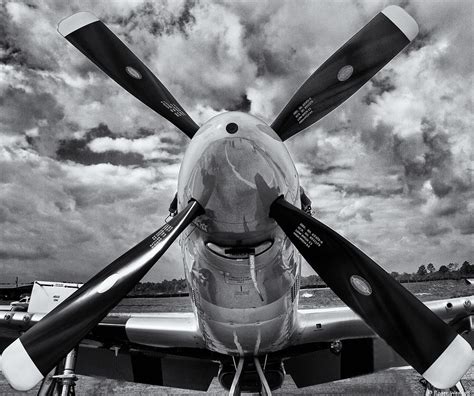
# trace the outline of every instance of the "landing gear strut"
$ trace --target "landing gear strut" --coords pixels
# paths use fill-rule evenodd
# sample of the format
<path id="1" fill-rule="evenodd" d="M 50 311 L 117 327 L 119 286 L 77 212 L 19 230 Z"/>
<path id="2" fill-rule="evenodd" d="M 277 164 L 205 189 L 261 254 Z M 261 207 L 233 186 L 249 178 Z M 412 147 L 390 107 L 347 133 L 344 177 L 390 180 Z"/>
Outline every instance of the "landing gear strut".
<path id="1" fill-rule="evenodd" d="M 254 357 L 254 363 L 262 385 L 261 394 L 261 395 L 266 396 L 271 396 L 271 390 L 263 371 L 258 357 Z"/>
<path id="2" fill-rule="evenodd" d="M 253 357 L 253 361 L 249 358 L 239 357 L 238 364 L 236 364 L 234 358 L 234 365 L 235 371 L 231 385 L 229 389 L 229 396 L 237 396 L 241 394 L 241 391 L 249 391 L 254 392 L 259 391 L 261 396 L 271 396 L 271 387 L 264 372 L 266 364 L 266 359 L 263 368 L 258 357 Z M 269 370 L 273 373 L 275 372 L 274 367 Z M 280 385 L 284 378 L 280 378 L 281 380 L 278 385 Z M 220 380 L 222 385 L 222 377 Z"/>
<path id="3" fill-rule="evenodd" d="M 240 395 L 240 378 L 243 370 L 244 362 L 244 357 L 240 357 L 239 360 L 231 387 L 229 391 L 229 396 L 236 396 Z"/>
<path id="4" fill-rule="evenodd" d="M 62 370 L 62 374 L 59 374 L 60 370 L 60 364 L 55 369 L 53 375 L 48 375 L 42 382 L 37 396 L 75 396 L 75 385 L 78 377 L 75 374 L 75 370 L 77 355 L 77 347 L 68 353 L 66 357 L 63 360 L 64 365 Z"/>

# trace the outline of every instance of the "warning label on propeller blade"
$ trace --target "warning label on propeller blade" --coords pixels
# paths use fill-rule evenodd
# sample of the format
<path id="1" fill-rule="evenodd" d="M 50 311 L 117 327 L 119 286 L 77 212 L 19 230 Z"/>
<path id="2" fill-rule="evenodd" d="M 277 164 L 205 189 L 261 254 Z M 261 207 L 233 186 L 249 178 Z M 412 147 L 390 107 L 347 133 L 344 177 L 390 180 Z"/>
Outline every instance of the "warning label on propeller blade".
<path id="1" fill-rule="evenodd" d="M 152 241 L 151 245 L 150 243 L 150 248 L 153 248 L 166 238 L 173 229 L 172 225 L 166 224 L 151 237 Z"/>
<path id="2" fill-rule="evenodd" d="M 305 245 L 305 247 L 309 248 L 315 245 L 319 247 L 323 244 L 323 242 L 312 230 L 307 227 L 302 223 L 300 223 L 293 233 L 293 235 Z"/>
<path id="3" fill-rule="evenodd" d="M 306 100 L 293 112 L 293 114 L 299 125 L 303 122 L 313 113 L 313 109 L 311 107 L 312 103 L 313 105 L 313 100 L 311 97 Z"/>
<path id="4" fill-rule="evenodd" d="M 176 104 L 167 102 L 167 101 L 162 100 L 161 103 L 164 107 L 165 107 L 178 118 L 185 115 L 185 114 Z"/>

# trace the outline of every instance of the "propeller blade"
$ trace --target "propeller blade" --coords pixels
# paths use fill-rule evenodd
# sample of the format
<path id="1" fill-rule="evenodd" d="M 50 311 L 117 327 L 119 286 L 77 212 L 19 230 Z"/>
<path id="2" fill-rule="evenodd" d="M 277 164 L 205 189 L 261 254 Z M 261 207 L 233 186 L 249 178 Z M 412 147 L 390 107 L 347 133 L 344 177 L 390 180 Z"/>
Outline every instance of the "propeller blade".
<path id="1" fill-rule="evenodd" d="M 446 324 L 398 282 L 355 246 L 330 228 L 289 203 L 282 198 L 277 198 L 270 207 L 270 216 L 276 221 L 310 265 L 336 294 L 353 310 L 381 337 L 430 383 L 437 388 L 444 389 L 455 385 L 470 367 L 472 362 L 472 349 L 469 343 Z"/>
<path id="2" fill-rule="evenodd" d="M 418 35 L 418 26 L 414 19 L 401 8 L 397 6 L 389 6 L 377 15 L 314 72 L 294 95 L 286 106 L 271 125 L 281 139 L 285 140 L 308 127 L 326 115 L 355 93 L 359 89 Z"/>
<path id="3" fill-rule="evenodd" d="M 80 342 L 89 331 L 97 325 L 100 321 L 135 285 L 164 253 L 170 245 L 179 235 L 203 210 L 197 201 L 191 201 L 186 208 L 158 230 L 109 265 L 92 278 L 67 299 L 53 310 L 40 321 L 5 349 L 2 356 L 2 368 L 3 374 L 13 388 L 20 390 L 28 390 L 33 387 L 56 366 L 61 359 Z"/>
<path id="4" fill-rule="evenodd" d="M 85 12 L 79 12 L 61 21 L 58 26 L 59 33 L 78 49 L 110 77 L 135 97 L 172 123 L 191 138 L 199 128 L 171 94 L 150 70 L 127 47 L 107 26 L 91 13 Z"/>

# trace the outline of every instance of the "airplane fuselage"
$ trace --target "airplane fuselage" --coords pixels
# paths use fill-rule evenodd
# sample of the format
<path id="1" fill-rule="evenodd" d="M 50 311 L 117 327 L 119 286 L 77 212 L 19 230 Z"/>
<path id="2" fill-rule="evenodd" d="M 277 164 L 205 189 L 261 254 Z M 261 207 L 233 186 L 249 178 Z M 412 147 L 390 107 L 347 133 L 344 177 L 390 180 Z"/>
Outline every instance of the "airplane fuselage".
<path id="1" fill-rule="evenodd" d="M 180 242 L 183 253 L 185 272 L 199 326 L 208 348 L 217 352 L 236 355 L 258 355 L 281 349 L 288 341 L 293 330 L 297 307 L 300 272 L 300 256 L 274 220 L 268 217 L 270 204 L 280 195 L 297 206 L 300 200 L 298 174 L 286 147 L 276 133 L 267 125 L 257 118 L 240 112 L 229 112 L 215 117 L 202 126 L 192 140 L 185 154 L 178 181 L 178 206 L 180 211 L 193 197 L 205 208 L 205 214 L 199 217 L 182 235 Z"/>

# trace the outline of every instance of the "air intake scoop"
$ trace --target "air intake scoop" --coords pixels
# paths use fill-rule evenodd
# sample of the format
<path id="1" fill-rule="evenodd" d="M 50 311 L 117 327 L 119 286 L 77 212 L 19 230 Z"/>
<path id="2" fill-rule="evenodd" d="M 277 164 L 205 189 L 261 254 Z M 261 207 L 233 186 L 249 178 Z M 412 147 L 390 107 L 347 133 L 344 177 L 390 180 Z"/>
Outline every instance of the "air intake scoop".
<path id="1" fill-rule="evenodd" d="M 265 252 L 270 249 L 274 242 L 269 240 L 261 243 L 261 244 L 254 246 L 240 246 L 226 247 L 220 246 L 211 242 L 206 243 L 207 248 L 214 253 L 222 257 L 233 259 L 237 259 L 247 260 L 251 254 L 257 256 Z"/>

